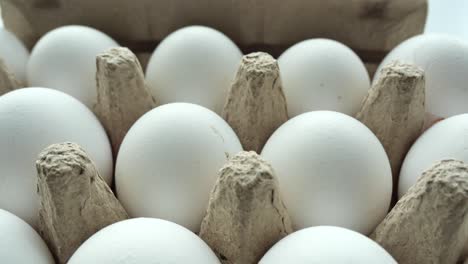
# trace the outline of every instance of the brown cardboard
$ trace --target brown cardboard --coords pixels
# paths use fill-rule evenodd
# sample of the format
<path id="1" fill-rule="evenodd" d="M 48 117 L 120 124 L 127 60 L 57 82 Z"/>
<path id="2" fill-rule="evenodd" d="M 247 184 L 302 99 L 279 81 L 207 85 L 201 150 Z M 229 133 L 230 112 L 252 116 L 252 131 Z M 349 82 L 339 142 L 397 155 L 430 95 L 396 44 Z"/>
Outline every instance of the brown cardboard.
<path id="1" fill-rule="evenodd" d="M 75 143 L 66 142 L 51 145 L 42 150 L 36 162 L 37 176 L 37 191 L 40 203 L 39 208 L 38 223 L 39 233 L 48 245 L 58 264 L 65 264 L 82 243 L 101 229 L 116 222 L 128 219 L 128 215 L 110 188 L 99 174 L 94 163 L 89 157 L 85 150 Z"/>
<path id="2" fill-rule="evenodd" d="M 370 237 L 378 243 L 401 264 L 452 264 L 466 262 L 468 254 L 468 165 L 462 161 L 450 160 L 443 160 L 433 165 L 422 174 L 417 181 L 399 201 L 386 217 L 377 227 Z"/>
<path id="3" fill-rule="evenodd" d="M 46 32 L 59 26 L 69 24 L 80 24 L 92 26 L 105 32 L 113 37 L 123 46 L 127 46 L 137 53 L 147 53 L 152 51 L 160 40 L 175 30 L 186 25 L 199 24 L 215 28 L 225 33 L 237 43 L 246 53 L 254 51 L 265 51 L 276 56 L 293 44 L 302 40 L 315 37 L 331 38 L 342 42 L 357 51 L 364 61 L 374 63 L 380 62 L 385 53 L 402 41 L 423 31 L 427 10 L 427 0 L 356 0 L 352 1 L 334 0 L 206 0 L 80 0 L 0 0 L 6 27 L 15 33 L 30 47 Z"/>
<path id="4" fill-rule="evenodd" d="M 157 106 L 157 104 L 146 84 L 141 66 L 136 57 L 128 48 L 112 48 L 103 52 L 97 56 L 96 61 L 97 70 L 96 75 L 97 102 L 94 106 L 94 112 L 105 128 L 111 142 L 114 160 L 116 160 L 118 151 L 123 140 L 128 131 L 137 120 L 147 112 Z"/>
<path id="5" fill-rule="evenodd" d="M 219 171 L 216 183 L 211 192 L 209 203 L 205 216 L 202 222 L 199 235 L 213 250 L 219 258 L 222 264 L 256 264 L 261 258 L 273 245 L 284 237 L 293 232 L 292 225 L 286 208 L 282 200 L 279 184 L 273 168 L 255 152 L 242 151 L 231 158 Z"/>
<path id="6" fill-rule="evenodd" d="M 406 154 L 414 142 L 421 134 L 425 120 L 425 78 L 424 71 L 418 67 L 413 65 L 396 61 L 382 67 L 379 73 L 379 77 L 369 90 L 367 95 L 362 104 L 360 112 L 356 115 L 356 119 L 360 121 L 368 127 L 377 137 L 382 144 L 389 158 L 393 176 L 393 202 L 397 201 L 398 180 L 402 163 Z"/>
<path id="7" fill-rule="evenodd" d="M 276 129 L 288 120 L 286 100 L 283 90 L 278 64 L 276 60 L 267 53 L 255 52 L 244 56 L 241 61 L 236 75 L 229 90 L 221 115 L 237 134 L 242 144 L 244 150 L 260 153 L 264 145 Z"/>

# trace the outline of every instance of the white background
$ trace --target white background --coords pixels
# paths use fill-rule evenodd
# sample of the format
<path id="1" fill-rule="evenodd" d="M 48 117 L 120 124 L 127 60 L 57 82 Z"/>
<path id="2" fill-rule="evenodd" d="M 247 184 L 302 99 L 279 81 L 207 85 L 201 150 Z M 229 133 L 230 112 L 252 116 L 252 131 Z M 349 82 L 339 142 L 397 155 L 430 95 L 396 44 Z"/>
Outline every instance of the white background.
<path id="1" fill-rule="evenodd" d="M 445 33 L 457 36 L 466 40 L 468 40 L 468 0 L 429 0 L 429 12 L 425 30 L 426 33 Z"/>

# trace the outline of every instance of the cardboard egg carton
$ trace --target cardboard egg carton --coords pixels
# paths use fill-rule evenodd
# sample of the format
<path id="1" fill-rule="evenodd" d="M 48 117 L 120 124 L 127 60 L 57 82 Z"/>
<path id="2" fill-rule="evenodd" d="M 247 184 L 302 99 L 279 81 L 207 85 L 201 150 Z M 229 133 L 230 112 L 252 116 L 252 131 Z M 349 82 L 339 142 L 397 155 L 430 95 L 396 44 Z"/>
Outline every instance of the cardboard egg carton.
<path id="1" fill-rule="evenodd" d="M 255 264 L 279 240 L 293 232 L 292 222 L 281 198 L 281 187 L 271 166 L 256 153 L 252 151 L 239 153 L 228 160 L 218 173 L 218 178 L 212 190 L 204 219 L 201 224 L 199 236 L 212 248 L 223 264 Z M 455 263 L 466 259 L 468 251 L 468 239 L 466 232 L 468 225 L 468 165 L 458 161 L 446 160 L 434 165 L 422 174 L 417 182 L 391 209 L 389 213 L 369 236 L 377 242 L 400 263 Z M 422 70 L 412 65 L 396 62 L 382 68 L 378 79 L 369 91 L 356 117 L 373 131 L 382 143 L 388 155 L 393 169 L 395 182 L 401 162 L 412 143 L 422 132 L 425 119 L 425 76 Z M 108 132 L 113 145 L 118 147 L 122 138 L 137 116 L 151 108 L 153 100 L 144 83 L 142 70 L 134 55 L 126 48 L 114 48 L 98 56 L 97 87 L 101 100 L 95 111 Z M 279 68 L 270 66 L 277 62 L 267 54 L 255 53 L 244 56 L 226 101 L 234 100 L 255 102 L 258 109 L 275 101 L 280 111 L 287 103 L 277 95 L 279 87 L 269 80 L 279 75 Z M 94 210 L 72 221 L 65 215 L 44 215 L 43 220 L 54 219 L 58 222 L 51 228 L 43 224 L 41 229 L 47 239 L 49 233 L 64 232 L 63 237 L 69 237 L 66 241 L 47 240 L 55 256 L 65 262 L 76 248 L 92 233 L 89 228 L 84 227 L 79 239 L 69 232 L 71 226 L 86 223 L 85 219 L 94 219 L 101 215 L 98 225 L 106 225 L 116 220 L 103 218 L 100 210 Z M 71 200 L 64 200 L 59 196 L 41 194 L 41 190 L 62 190 L 53 186 L 41 186 L 48 181 L 42 180 L 37 183 L 42 205 L 65 204 L 68 211 L 80 210 L 79 204 Z M 46 149 L 42 155 L 53 155 L 57 148 L 66 158 L 83 151 L 78 145 L 58 144 Z M 235 117 L 256 118 L 259 113 L 246 111 L 242 112 L 236 110 L 249 107 L 230 108 L 227 103 L 222 112 Z M 253 135 L 259 133 L 257 129 L 240 124 L 237 128 L 245 132 L 237 135 L 245 147 Z M 112 98 L 105 96 L 111 94 L 116 98 L 125 98 L 125 94 L 130 92 L 140 101 L 148 100 L 148 104 L 138 104 L 115 99 L 113 104 L 109 104 Z M 103 198 L 95 203 L 114 205 L 118 203 L 114 196 L 96 195 Z M 240 92 L 254 88 L 253 83 L 263 83 L 261 87 L 254 87 L 260 92 L 256 95 Z M 262 114 L 273 124 L 285 120 Z M 96 192 L 104 192 L 98 188 L 99 181 L 88 187 Z M 121 78 L 122 72 L 133 72 L 132 78 Z M 241 82 L 253 78 L 264 78 L 263 82 Z M 256 143 L 245 150 L 262 149 Z M 97 171 L 93 169 L 86 176 L 97 177 Z M 262 132 L 260 136 L 269 137 L 273 130 Z M 121 210 L 118 205 L 101 210 Z M 49 176 L 46 172 L 38 175 L 41 180 Z M 258 96 L 249 100 L 241 100 L 243 96 Z M 69 247 L 67 252 L 57 250 L 65 245 Z M 246 71 L 247 66 L 256 67 L 256 71 Z M 106 65 L 118 59 L 119 63 L 112 63 L 112 68 Z M 253 184 L 238 184 L 247 180 Z M 59 156 L 53 161 L 61 161 Z M 63 178 L 71 176 L 64 173 Z M 261 75 L 257 72 L 269 72 Z M 123 212 L 121 218 L 127 217 Z"/>
<path id="2" fill-rule="evenodd" d="M 390 1 L 320 1 L 316 0 L 226 1 L 204 0 L 197 1 L 103 0 L 99 1 L 21 0 L 0 0 L 6 27 L 16 33 L 30 47 L 47 31 L 64 24 L 84 24 L 100 29 L 143 58 L 168 34 L 185 25 L 201 24 L 217 28 L 233 39 L 246 52 L 261 50 L 277 55 L 296 42 L 313 37 L 333 38 L 352 47 L 369 66 L 375 66 L 390 49 L 408 37 L 422 32 L 427 9 L 426 1 L 419 0 L 411 1 L 396 0 Z M 245 264 L 256 263 L 270 247 L 293 230 L 291 221 L 279 195 L 281 188 L 271 167 L 254 152 L 241 152 L 226 163 L 219 173 L 199 234 L 211 247 L 223 264 L 234 263 Z M 370 236 L 383 247 L 400 263 L 455 263 L 466 258 L 468 251 L 466 233 L 468 222 L 468 165 L 448 159 L 427 170 L 413 187 L 398 202 Z M 412 143 L 423 131 L 425 119 L 425 77 L 423 71 L 414 66 L 396 62 L 383 68 L 379 78 L 369 91 L 356 118 L 369 127 L 381 141 L 389 157 L 396 181 L 401 161 Z M 98 103 L 94 111 L 108 132 L 115 154 L 126 132 L 139 117 L 157 105 L 157 98 L 153 98 L 145 85 L 142 67 L 133 52 L 124 48 L 114 48 L 97 56 L 97 81 Z M 128 217 L 124 210 L 103 181 L 93 181 L 82 193 L 94 192 L 97 199 L 92 203 L 109 205 L 101 210 L 91 210 L 76 220 L 50 209 L 56 204 L 63 204 L 69 213 L 80 209 L 78 201 L 65 200 L 59 195 L 42 195 L 46 191 L 63 190 L 58 186 L 48 185 L 46 179 L 50 176 L 46 170 L 40 170 L 38 188 L 42 209 L 40 230 L 58 262 L 65 263 L 77 247 L 98 229 Z M 243 93 L 239 90 L 251 88 L 250 78 L 265 78 L 263 87 L 258 87 L 264 100 L 250 99 L 261 107 L 274 101 L 278 111 L 287 109 L 286 102 L 279 96 L 281 88 L 274 82 L 268 81 L 280 75 L 278 67 L 258 68 L 267 74 L 249 77 L 243 63 L 261 67 L 275 65 L 276 61 L 269 54 L 255 53 L 244 57 L 226 100 L 237 100 Z M 226 104 L 223 114 L 231 117 L 228 121 L 235 129 L 244 146 L 254 133 L 258 137 L 248 150 L 261 151 L 261 143 L 286 119 L 282 116 L 268 116 L 272 128 L 261 133 L 241 122 L 233 123 L 248 117 L 265 118 L 265 113 L 241 111 Z M 100 178 L 92 162 L 78 145 L 63 143 L 46 148 L 41 156 L 53 155 L 57 166 L 67 166 L 66 160 L 85 157 L 80 164 L 87 169 L 85 176 L 89 178 Z M 10 90 L 20 87 L 0 62 L 0 78 Z M 257 177 L 256 185 L 245 189 L 232 191 L 237 181 L 242 181 L 244 177 Z M 254 173 L 235 177 L 229 174 L 240 166 L 252 167 Z M 59 241 L 50 234 L 60 233 L 65 240 Z M 139 104 L 126 100 L 130 92 Z M 240 196 L 255 197 L 251 200 L 235 199 Z M 238 250 L 241 245 L 247 245 L 251 250 Z M 90 227 L 88 219 L 99 219 Z M 38 167 L 51 165 L 39 162 Z M 235 241 L 221 238 L 237 237 Z M 270 199 L 269 193 L 275 193 L 274 199 Z M 73 233 L 77 226 L 82 231 Z M 64 179 L 73 175 L 63 174 Z M 105 217 L 114 213 L 115 218 Z M 271 63 L 255 63 L 263 60 Z"/>
<path id="3" fill-rule="evenodd" d="M 233 157 L 220 169 L 215 186 L 212 190 L 204 219 L 201 224 L 199 236 L 212 248 L 223 264 L 255 264 L 279 240 L 293 232 L 293 226 L 281 196 L 281 188 L 272 167 L 256 153 L 252 151 L 239 153 Z M 445 160 L 435 165 L 422 174 L 418 181 L 393 207 L 389 213 L 369 236 L 377 242 L 400 263 L 456 263 L 467 258 L 468 240 L 466 233 L 468 226 L 468 165 L 459 161 Z M 61 143 L 50 146 L 42 152 L 38 161 L 38 193 L 41 201 L 39 231 L 48 244 L 58 263 L 65 263 L 79 246 L 96 231 L 110 224 L 127 218 L 125 211 L 106 184 L 102 181 L 92 161 L 77 144 Z M 373 131 L 382 143 L 389 157 L 393 170 L 398 171 L 402 160 L 412 142 L 422 132 L 425 119 L 425 76 L 422 70 L 412 65 L 396 62 L 382 68 L 378 79 L 369 91 L 356 117 Z M 134 54 L 126 48 L 113 48 L 97 56 L 97 87 L 100 100 L 95 111 L 109 134 L 112 145 L 118 147 L 124 135 L 137 118 L 154 106 L 155 102 L 144 83 L 143 72 Z M 232 91 L 251 89 L 253 84 L 242 80 L 254 78 L 264 78 L 263 85 L 255 88 L 261 91 L 252 100 L 257 106 L 270 105 L 275 99 L 279 110 L 286 106 L 286 102 L 277 95 L 279 86 L 269 80 L 279 75 L 279 68 L 270 66 L 277 62 L 267 54 L 255 53 L 244 56 L 226 102 L 239 99 L 245 93 Z M 63 169 L 59 181 L 47 181 L 48 177 L 58 177 L 49 167 L 67 167 L 70 163 L 83 165 L 85 185 L 68 184 L 67 178 L 76 176 Z M 93 193 L 93 204 L 100 205 L 90 210 L 82 211 L 80 200 L 63 198 L 64 189 L 76 192 L 76 188 L 80 188 L 80 199 L 87 199 L 87 194 Z M 226 104 L 223 113 L 245 118 L 256 118 L 259 113 L 246 111 L 240 112 Z M 245 130 L 238 138 L 244 145 L 258 130 L 241 125 L 237 129 Z M 129 92 L 143 104 L 125 101 Z M 272 124 L 286 121 L 270 115 Z M 256 71 L 246 71 L 246 64 L 256 67 Z M 62 206 L 66 210 L 53 210 L 56 205 Z M 267 137 L 273 133 L 273 129 L 261 135 Z M 254 184 L 243 185 L 247 178 Z M 256 143 L 249 148 L 262 149 Z M 80 215 L 72 219 L 68 215 Z M 269 74 L 257 75 L 261 71 Z M 88 178 L 99 179 L 92 182 Z"/>
<path id="4" fill-rule="evenodd" d="M 82 0 L 78 1 L 64 0 L 0 0 L 5 26 L 23 40 L 29 48 L 45 33 L 59 26 L 71 24 L 87 25 L 98 29 L 110 35 L 123 46 L 128 47 L 137 54 L 144 67 L 148 56 L 165 36 L 184 26 L 198 24 L 216 28 L 234 40 L 246 54 L 255 51 L 265 51 L 276 57 L 293 44 L 306 39 L 319 37 L 335 39 L 347 45 L 357 52 L 372 73 L 388 51 L 404 40 L 423 31 L 427 10 L 427 0 L 394 0 L 390 1 L 378 0 L 361 0 L 353 1 L 331 0 L 260 0 L 256 1 L 200 0 L 195 1 L 179 0 L 137 0 L 133 1 L 121 0 Z"/>

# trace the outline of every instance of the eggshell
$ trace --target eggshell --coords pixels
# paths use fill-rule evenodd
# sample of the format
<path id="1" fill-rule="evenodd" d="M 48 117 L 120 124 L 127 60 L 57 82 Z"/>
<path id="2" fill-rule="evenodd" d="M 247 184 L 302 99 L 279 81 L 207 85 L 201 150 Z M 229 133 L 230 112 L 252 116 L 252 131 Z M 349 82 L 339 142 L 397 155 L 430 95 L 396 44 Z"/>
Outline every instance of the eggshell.
<path id="1" fill-rule="evenodd" d="M 236 72 L 241 60 L 242 54 L 238 47 L 224 34 L 216 30 L 202 26 L 190 26 L 178 30 L 166 37 L 155 50 L 148 63 L 146 74 L 146 79 L 155 98 L 162 103 L 181 102 L 195 103 L 208 108 L 220 114 L 226 99 L 227 93 L 235 76 Z"/>
<path id="2" fill-rule="evenodd" d="M 26 88 L 13 91 L 0 97 L 0 207 L 12 212 L 33 226 L 37 224 L 39 203 L 36 191 L 36 180 L 37 174 L 35 164 L 39 154 L 44 148 L 52 144 L 68 141 L 75 142 L 84 148 L 95 163 L 101 175 L 109 184 L 112 180 L 112 155 L 109 141 L 103 128 L 91 111 L 78 101 L 70 96 L 55 90 L 43 88 Z"/>
<path id="3" fill-rule="evenodd" d="M 271 163 L 277 174 L 285 203 L 295 228 L 299 229 L 319 225 L 329 225 L 345 227 L 368 235 L 373 229 L 386 216 L 392 193 L 392 176 L 389 161 L 383 147 L 374 134 L 364 125 L 355 119 L 344 114 L 328 111 L 316 111 L 300 115 L 288 121 L 277 130 L 266 143 L 261 155 Z"/>
<path id="4" fill-rule="evenodd" d="M 370 80 L 366 69 L 363 63 L 360 59 L 350 48 L 336 41 L 325 39 L 310 39 L 299 43 L 291 47 L 282 54 L 278 59 L 284 92 L 288 106 L 288 113 L 291 118 L 302 113 L 315 110 L 330 110 L 344 113 L 350 115 L 356 114 L 359 110 L 361 103 L 370 87 Z"/>
<path id="5" fill-rule="evenodd" d="M 68 264 L 86 264 L 90 263 L 111 264 L 117 263 L 122 264 L 151 263 L 183 264 L 187 263 L 216 264 L 220 263 L 216 256 L 212 251 L 198 236 L 181 226 L 164 220 L 147 218 L 137 218 L 123 221 L 113 224 L 99 231 L 82 244 L 69 261 Z"/>
<path id="6" fill-rule="evenodd" d="M 340 264 L 344 263 L 351 264 L 371 263 L 390 264 L 398 263 L 385 250 L 372 240 L 361 234 L 343 228 L 328 226 L 319 226 L 301 230 L 291 234 L 281 240 L 271 248 L 261 260 L 258 264 L 281 264 L 285 263 L 292 264 L 297 264 L 312 263 L 317 264 L 321 263 L 326 264 Z"/>
<path id="7" fill-rule="evenodd" d="M 7 264 L 11 263 L 20 264 L 32 263 L 39 264 L 53 264 L 54 262 L 53 258 L 48 248 L 45 243 L 32 227 L 16 216 L 7 211 L 0 209 L 0 238 L 0 262 Z"/>
<path id="8" fill-rule="evenodd" d="M 49 32 L 42 37 L 33 48 L 27 69 L 27 77 L 31 86 L 46 87 L 56 89 L 71 95 L 79 100 L 90 108 L 95 104 L 97 99 L 96 84 L 96 56 L 109 48 L 119 46 L 114 40 L 100 31 L 84 26 L 64 26 Z"/>
<path id="9" fill-rule="evenodd" d="M 24 45 L 16 36 L 5 29 L 0 27 L 0 58 L 14 75 L 16 79 L 24 83 L 26 82 L 26 70 L 27 64 L 29 57 L 29 52 Z"/>
<path id="10" fill-rule="evenodd" d="M 434 115 L 442 117 L 447 117 L 468 112 L 468 91 L 467 87 L 468 79 L 468 43 L 454 37 L 444 35 L 430 34 L 426 34 L 413 37 L 400 44 L 388 54 L 381 64 L 374 79 L 375 82 L 379 76 L 378 71 L 385 65 L 396 60 L 417 65 L 425 71 L 426 81 L 426 111 Z"/>
<path id="11" fill-rule="evenodd" d="M 150 111 L 140 118 L 128 132 L 121 145 L 116 164 L 116 188 L 118 197 L 131 217 L 156 217 L 175 222 L 195 232 L 199 230 L 202 219 L 207 208 L 210 192 L 215 183 L 218 171 L 225 163 L 230 155 L 234 155 L 242 150 L 239 140 L 233 131 L 224 120 L 213 112 L 201 106 L 185 103 L 174 103 L 161 106 Z"/>
<path id="12" fill-rule="evenodd" d="M 400 173 L 398 192 L 400 198 L 407 192 L 409 188 L 415 184 L 417 180 L 422 174 L 425 171 L 441 160 L 450 159 L 454 159 L 468 163 L 468 114 L 460 114 L 438 122 L 421 135 L 413 145 L 405 157 Z"/>

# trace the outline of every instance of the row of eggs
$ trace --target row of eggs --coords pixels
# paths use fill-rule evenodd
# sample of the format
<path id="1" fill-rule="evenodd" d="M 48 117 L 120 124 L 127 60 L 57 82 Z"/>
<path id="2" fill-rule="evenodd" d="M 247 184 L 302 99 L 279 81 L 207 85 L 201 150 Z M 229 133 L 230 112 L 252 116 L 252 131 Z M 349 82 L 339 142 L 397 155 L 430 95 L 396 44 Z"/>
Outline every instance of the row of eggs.
<path id="1" fill-rule="evenodd" d="M 146 70 L 146 80 L 153 94 L 161 103 L 186 102 L 200 104 L 220 114 L 229 88 L 240 62 L 242 54 L 239 48 L 225 35 L 213 29 L 200 26 L 191 26 L 179 30 L 171 34 L 160 43 L 151 57 Z M 285 87 L 295 87 L 284 90 L 289 102 L 289 115 L 294 116 L 300 113 L 317 109 L 329 109 L 351 114 L 357 112 L 359 104 L 369 87 L 369 78 L 364 65 L 353 51 L 340 43 L 331 40 L 317 39 L 312 41 L 301 43 L 287 51 L 280 60 Z M 47 87 L 60 90 L 75 97 L 91 109 L 96 100 L 95 75 L 96 71 L 95 56 L 109 48 L 118 46 L 117 42 L 103 33 L 91 28 L 80 26 L 66 26 L 54 30 L 43 36 L 34 47 L 29 58 L 26 49 L 10 34 L 3 29 L 3 34 L 11 36 L 0 39 L 9 50 L 0 51 L 0 57 L 6 53 L 5 61 L 10 63 L 11 67 L 19 78 L 33 87 Z M 321 98 L 303 95 L 313 93 L 308 86 L 317 81 L 322 82 L 315 92 L 321 94 Z M 310 58 L 301 56 L 305 52 L 310 53 Z M 333 75 L 339 73 L 340 79 Z M 329 61 L 330 65 L 322 63 Z"/>
<path id="2" fill-rule="evenodd" d="M 168 221 L 154 218 L 136 218 L 115 223 L 97 232 L 81 245 L 68 262 L 70 264 L 97 263 L 105 264 L 124 263 L 172 263 L 176 264 L 189 263 L 217 264 L 221 263 L 208 245 L 193 233 L 181 226 Z M 258 263 L 263 264 L 300 263 L 308 262 L 323 263 L 372 263 L 395 264 L 395 260 L 383 249 L 379 245 L 363 235 L 347 229 L 330 226 L 319 226 L 301 230 L 287 236 L 274 245 Z M 11 213 L 0 209 L 0 233 L 5 239 L 0 240 L 0 256 L 3 263 L 22 263 L 53 264 L 54 260 L 42 238 L 25 222 Z"/>
<path id="3" fill-rule="evenodd" d="M 191 26 L 177 30 L 165 38 L 158 46 L 150 58 L 146 71 L 146 79 L 153 94 L 161 103 L 186 102 L 198 104 L 220 113 L 224 104 L 226 96 L 239 64 L 242 54 L 238 47 L 226 36 L 220 32 L 210 28 L 201 26 Z M 299 43 L 286 50 L 278 59 L 284 91 L 288 105 L 288 113 L 290 117 L 313 110 L 331 110 L 353 115 L 358 111 L 362 100 L 370 86 L 370 80 L 364 64 L 352 50 L 338 42 L 325 39 L 311 39 Z M 44 35 L 37 43 L 30 54 L 16 37 L 4 29 L 0 29 L 0 56 L 21 81 L 35 87 L 47 87 L 61 90 L 73 96 L 91 108 L 96 101 L 95 73 L 96 69 L 95 56 L 111 47 L 117 47 L 118 43 L 100 31 L 85 26 L 63 26 Z M 445 117 L 468 112 L 468 107 L 464 102 L 468 95 L 466 87 L 468 76 L 464 73 L 468 71 L 468 44 L 454 37 L 431 34 L 414 37 L 397 46 L 384 60 L 381 65 L 385 65 L 394 60 L 401 60 L 418 65 L 426 71 L 426 78 L 427 111 L 436 116 Z M 378 72 L 373 80 L 378 78 Z"/>
<path id="4" fill-rule="evenodd" d="M 369 129 L 353 118 L 337 112 L 325 111 L 313 111 L 298 116 L 285 123 L 273 134 L 266 144 L 261 155 L 272 164 L 278 176 L 287 206 L 294 219 L 297 229 L 319 224 L 334 224 L 350 228 L 366 234 L 385 216 L 389 205 L 392 187 L 389 162 L 382 146 Z M 202 106 L 186 103 L 170 103 L 158 107 L 143 115 L 131 128 L 122 142 L 115 165 L 115 184 L 117 196 L 131 216 L 145 216 L 158 217 L 175 222 L 197 232 L 208 203 L 209 194 L 216 180 L 218 171 L 230 157 L 243 150 L 241 144 L 232 128 L 217 114 Z M 103 178 L 109 185 L 112 181 L 113 163 L 109 141 L 102 126 L 90 110 L 74 98 L 61 92 L 46 88 L 25 88 L 10 92 L 0 97 L 0 144 L 5 147 L 0 150 L 0 208 L 7 209 L 34 225 L 37 218 L 37 196 L 35 192 L 36 173 L 34 163 L 39 152 L 49 144 L 67 141 L 77 142 L 89 153 Z"/>
<path id="5" fill-rule="evenodd" d="M 305 230 L 310 227 L 324 225 L 340 226 L 367 235 L 385 216 L 388 210 L 392 188 L 392 177 L 388 159 L 381 144 L 368 128 L 350 116 L 333 111 L 314 111 L 299 115 L 283 124 L 269 139 L 260 155 L 271 163 L 278 177 L 283 198 L 296 230 Z M 197 233 L 206 209 L 210 192 L 216 180 L 218 171 L 229 157 L 243 150 L 234 132 L 224 120 L 211 110 L 194 104 L 184 103 L 171 103 L 153 109 L 140 118 L 131 128 L 123 141 L 116 161 L 115 174 L 116 194 L 131 217 L 153 217 L 170 221 Z M 0 150 L 0 207 L 22 218 L 34 227 L 37 220 L 38 198 L 35 191 L 36 172 L 34 166 L 38 153 L 49 144 L 72 140 L 85 148 L 95 162 L 100 174 L 109 184 L 112 180 L 112 158 L 110 145 L 103 128 L 97 119 L 87 107 L 74 98 L 61 92 L 45 88 L 23 88 L 0 96 L 0 145 L 6 146 Z M 439 122 L 422 135 L 411 149 L 405 160 L 401 174 L 400 189 L 402 195 L 415 181 L 417 177 L 434 162 L 449 157 L 468 161 L 467 145 L 468 114 L 451 117 Z M 298 242 L 293 239 L 279 244 L 287 248 Z M 118 239 L 110 236 L 104 239 L 101 246 L 113 244 L 108 239 Z M 302 240 L 315 239 L 313 232 Z M 306 249 L 298 247 L 295 252 Z"/>
<path id="6" fill-rule="evenodd" d="M 341 226 L 367 234 L 382 220 L 388 209 L 391 193 L 391 172 L 385 152 L 375 136 L 362 124 L 348 116 L 334 112 L 311 112 L 302 96 L 297 96 L 297 113 L 290 112 L 291 117 L 308 112 L 290 120 L 275 132 L 264 148 L 262 156 L 272 164 L 279 178 L 284 199 L 295 225 L 296 229 L 325 224 Z M 242 149 L 238 139 L 230 127 L 214 112 L 196 105 L 177 103 L 162 106 L 150 111 L 133 126 L 122 144 L 116 164 L 115 173 L 117 195 L 131 216 L 157 217 L 175 222 L 196 232 L 206 207 L 209 192 L 215 180 L 217 171 L 226 161 L 228 155 L 234 155 Z M 103 177 L 109 184 L 112 180 L 113 164 L 109 143 L 104 130 L 92 113 L 77 100 L 60 92 L 41 88 L 30 88 L 15 91 L 0 97 L 0 145 L 5 147 L 0 150 L 0 207 L 12 212 L 34 225 L 37 212 L 34 162 L 40 150 L 49 144 L 65 141 L 76 141 L 89 152 Z M 461 115 L 441 122 L 424 134 L 413 147 L 403 165 L 400 187 L 400 195 L 414 183 L 416 177 L 434 161 L 448 157 L 466 160 L 464 140 L 467 116 Z M 301 55 L 285 64 L 280 61 L 297 46 L 305 51 L 312 50 L 306 43 L 320 43 L 325 48 L 316 54 L 329 59 L 311 60 L 318 65 L 332 64 L 333 45 L 344 46 L 328 40 L 315 40 L 298 44 L 285 53 L 279 60 L 286 94 L 288 65 L 300 68 L 308 79 L 302 83 L 290 82 L 310 94 L 313 82 L 326 91 L 335 89 L 350 89 L 351 80 L 333 87 L 335 81 L 341 82 L 347 70 L 333 65 L 337 72 L 328 75 L 321 71 L 326 67 L 317 67 L 307 73 L 308 61 Z M 197 86 L 198 82 L 179 80 L 198 69 L 208 71 L 204 67 L 210 51 L 196 60 L 185 70 L 178 65 L 171 67 L 176 73 L 162 74 L 166 79 L 157 87 L 168 87 L 164 83 L 177 82 L 178 87 L 193 89 L 212 86 Z M 338 106 L 359 93 L 359 92 L 327 97 Z M 70 61 L 55 69 L 52 79 L 59 80 Z M 341 111 L 350 114 L 358 110 L 358 102 L 355 110 L 333 109 L 322 104 L 317 108 Z M 367 74 L 362 66 L 367 85 L 358 101 L 362 100 L 369 86 Z M 51 86 L 66 92 L 87 103 L 72 91 Z M 199 90 L 191 95 L 205 98 L 206 93 Z M 175 97 L 167 101 L 189 101 L 193 99 Z M 215 110 L 217 105 L 194 101 Z M 151 59 L 147 72 L 148 83 L 152 84 L 148 73 L 151 66 Z M 358 62 L 362 63 L 349 49 L 345 48 Z M 328 100 L 315 101 L 314 107 Z M 439 103 L 448 103 L 443 96 Z M 166 61 L 174 61 L 174 57 L 167 57 Z M 40 69 L 48 70 L 45 63 Z M 430 71 L 426 70 L 429 84 Z M 439 57 L 436 62 L 443 61 L 444 57 Z M 164 56 L 154 61 L 164 61 Z M 91 90 L 95 89 L 93 72 L 93 82 Z M 353 79 L 359 74 L 349 74 Z M 34 57 L 34 49 L 28 65 Z M 79 59 L 70 60 L 80 64 Z M 79 83 L 87 78 L 78 78 Z M 200 77 L 200 81 L 211 80 Z M 287 95 L 288 107 L 291 101 Z M 288 111 L 295 111 L 293 106 Z M 155 94 L 163 94 L 160 90 Z M 191 76 L 197 78 L 200 74 Z"/>

